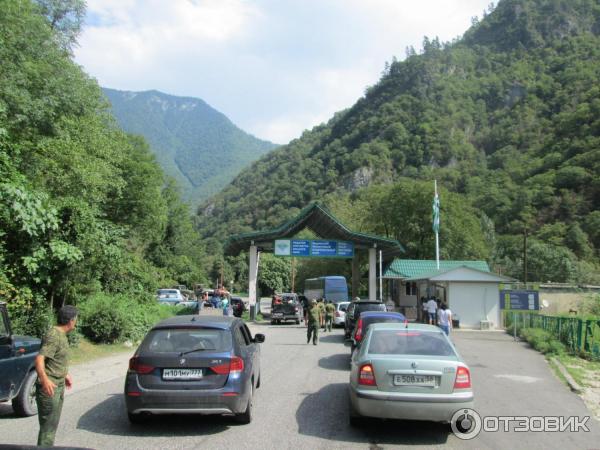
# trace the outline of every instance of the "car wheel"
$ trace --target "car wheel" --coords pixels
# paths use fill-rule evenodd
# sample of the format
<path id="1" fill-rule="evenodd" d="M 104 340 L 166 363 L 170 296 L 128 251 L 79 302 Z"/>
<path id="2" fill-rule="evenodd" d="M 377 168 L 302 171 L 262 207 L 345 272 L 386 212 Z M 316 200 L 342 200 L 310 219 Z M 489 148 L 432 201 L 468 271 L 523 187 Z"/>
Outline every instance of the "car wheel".
<path id="1" fill-rule="evenodd" d="M 37 414 L 36 391 L 35 382 L 37 379 L 37 373 L 33 370 L 31 370 L 24 381 L 18 396 L 12 399 L 12 406 L 15 413 L 19 416 L 23 417 L 32 416 Z"/>
<path id="2" fill-rule="evenodd" d="M 246 409 L 244 412 L 235 416 L 236 421 L 241 424 L 247 424 L 251 423 L 252 419 L 253 394 L 253 388 L 251 385 L 251 390 Z"/>
<path id="3" fill-rule="evenodd" d="M 351 427 L 358 427 L 361 423 L 361 417 L 355 409 L 353 405 L 351 400 L 349 400 L 349 423 Z"/>
<path id="4" fill-rule="evenodd" d="M 295 322 L 298 326 L 300 324 L 300 320 L 298 319 L 296 319 Z"/>
<path id="5" fill-rule="evenodd" d="M 275 320 L 271 320 L 270 323 L 272 325 L 273 325 L 277 322 Z"/>
<path id="6" fill-rule="evenodd" d="M 136 425 L 145 423 L 147 416 L 146 416 L 142 414 L 136 414 L 128 412 L 127 414 L 130 423 Z"/>

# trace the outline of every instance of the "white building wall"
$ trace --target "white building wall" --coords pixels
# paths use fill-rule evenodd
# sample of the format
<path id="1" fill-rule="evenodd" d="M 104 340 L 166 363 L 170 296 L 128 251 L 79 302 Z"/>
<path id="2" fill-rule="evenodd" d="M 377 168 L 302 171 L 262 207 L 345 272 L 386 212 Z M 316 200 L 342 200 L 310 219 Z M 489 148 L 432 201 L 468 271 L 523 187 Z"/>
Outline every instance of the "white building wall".
<path id="1" fill-rule="evenodd" d="M 498 328 L 500 321 L 499 292 L 498 283 L 466 282 L 455 282 L 451 281 L 449 284 L 449 307 L 453 313 L 459 317 L 461 327 L 480 329 L 480 320 L 487 320 L 491 322 L 491 327 Z"/>

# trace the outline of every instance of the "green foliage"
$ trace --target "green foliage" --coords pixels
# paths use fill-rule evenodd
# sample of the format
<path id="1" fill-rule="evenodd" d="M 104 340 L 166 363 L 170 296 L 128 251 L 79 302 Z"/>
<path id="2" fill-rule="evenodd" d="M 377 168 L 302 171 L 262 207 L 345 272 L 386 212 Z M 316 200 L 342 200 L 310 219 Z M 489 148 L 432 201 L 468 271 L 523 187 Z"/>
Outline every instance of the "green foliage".
<path id="1" fill-rule="evenodd" d="M 544 354 L 562 354 L 566 352 L 566 346 L 557 340 L 552 338 L 552 336 L 550 332 L 537 328 L 522 328 L 519 333 L 520 337 L 528 342 L 536 350 Z"/>
<path id="2" fill-rule="evenodd" d="M 142 338 L 153 325 L 163 319 L 175 314 L 175 310 L 167 305 L 160 305 L 153 299 L 137 300 L 125 295 L 111 295 L 99 294 L 88 299 L 80 306 L 79 329 L 90 341 L 98 343 L 112 343 L 127 340 L 137 341 Z"/>
<path id="3" fill-rule="evenodd" d="M 125 131 L 141 135 L 147 139 L 166 173 L 175 179 L 182 189 L 184 199 L 194 206 L 217 192 L 233 179 L 240 170 L 276 146 L 272 143 L 260 140 L 240 130 L 228 119 L 201 100 L 193 98 L 174 97 L 157 91 L 141 92 L 125 92 L 104 88 L 104 93 L 111 103 L 113 113 Z"/>
<path id="4" fill-rule="evenodd" d="M 599 274 L 600 184 L 600 87 L 600 8 L 595 0 L 504 0 L 482 20 L 475 22 L 462 39 L 447 44 L 425 38 L 421 55 L 409 51 L 407 60 L 388 63 L 381 79 L 354 106 L 335 115 L 328 123 L 307 131 L 298 139 L 268 154 L 240 173 L 232 183 L 198 208 L 198 224 L 203 236 L 221 239 L 231 234 L 269 228 L 291 218 L 310 202 L 326 198 L 330 207 L 356 230 L 368 230 L 400 239 L 413 257 L 431 257 L 433 233 L 428 234 L 432 188 L 422 188 L 419 182 L 437 179 L 442 191 L 441 253 L 448 257 L 486 257 L 493 267 L 506 267 L 509 274 L 522 277 L 522 246 L 515 245 L 527 228 L 532 243 L 529 280 L 583 282 L 591 277 L 581 267 Z M 374 206 L 360 199 L 365 195 L 370 200 L 383 199 Z M 461 243 L 457 232 L 462 228 L 467 231 Z M 380 220 L 367 223 L 374 212 Z M 476 230 L 472 239 L 467 233 Z"/>
<path id="5" fill-rule="evenodd" d="M 262 295 L 270 295 L 274 292 L 286 292 L 290 290 L 291 282 L 291 259 L 278 257 L 271 254 L 261 253 L 258 274 L 258 287 Z"/>

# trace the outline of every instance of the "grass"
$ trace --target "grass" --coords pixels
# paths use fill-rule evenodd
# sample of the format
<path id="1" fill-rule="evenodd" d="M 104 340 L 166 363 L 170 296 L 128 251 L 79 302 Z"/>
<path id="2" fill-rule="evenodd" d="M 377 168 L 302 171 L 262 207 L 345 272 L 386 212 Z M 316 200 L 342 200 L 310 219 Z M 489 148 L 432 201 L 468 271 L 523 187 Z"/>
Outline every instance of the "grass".
<path id="1" fill-rule="evenodd" d="M 83 337 L 79 342 L 78 347 L 70 347 L 70 363 L 74 365 L 80 364 L 104 357 L 110 356 L 121 353 L 128 352 L 133 353 L 134 348 L 130 347 L 127 347 L 121 343 L 115 344 L 94 344 Z"/>
<path id="2" fill-rule="evenodd" d="M 590 387 L 589 379 L 593 377 L 594 374 L 600 373 L 600 362 L 596 361 L 590 361 L 577 356 L 567 354 L 557 355 L 557 359 L 563 364 L 569 373 L 579 385 L 586 387 Z"/>

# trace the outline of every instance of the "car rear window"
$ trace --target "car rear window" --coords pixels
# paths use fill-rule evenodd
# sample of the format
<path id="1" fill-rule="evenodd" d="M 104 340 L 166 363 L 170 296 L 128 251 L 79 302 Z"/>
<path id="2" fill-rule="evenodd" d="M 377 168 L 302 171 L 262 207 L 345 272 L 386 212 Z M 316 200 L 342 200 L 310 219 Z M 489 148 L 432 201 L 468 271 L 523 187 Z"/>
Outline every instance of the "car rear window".
<path id="1" fill-rule="evenodd" d="M 437 333 L 418 330 L 376 330 L 372 333 L 369 344 L 368 353 L 373 354 L 404 355 L 452 356 L 455 356 L 455 352 L 442 333 Z"/>
<path id="2" fill-rule="evenodd" d="M 340 304 L 338 307 L 339 311 L 343 311 L 345 312 L 348 308 L 348 304 Z"/>
<path id="3" fill-rule="evenodd" d="M 176 290 L 158 290 L 157 294 L 159 295 L 176 296 L 178 293 L 178 291 Z"/>
<path id="4" fill-rule="evenodd" d="M 198 349 L 200 350 L 221 352 L 230 350 L 232 346 L 231 334 L 229 330 L 224 330 L 208 328 L 195 328 L 193 329 L 166 329 L 152 330 L 148 335 L 142 344 L 141 350 L 153 353 L 183 352 Z"/>
<path id="5" fill-rule="evenodd" d="M 381 303 L 370 303 L 365 304 L 356 304 L 357 312 L 361 313 L 367 311 L 386 311 L 386 309 L 385 304 Z"/>
<path id="6" fill-rule="evenodd" d="M 363 326 L 365 330 L 366 330 L 368 326 L 374 323 L 400 323 L 405 321 L 401 319 L 396 317 L 371 317 L 373 318 L 369 318 L 363 319 Z"/>

